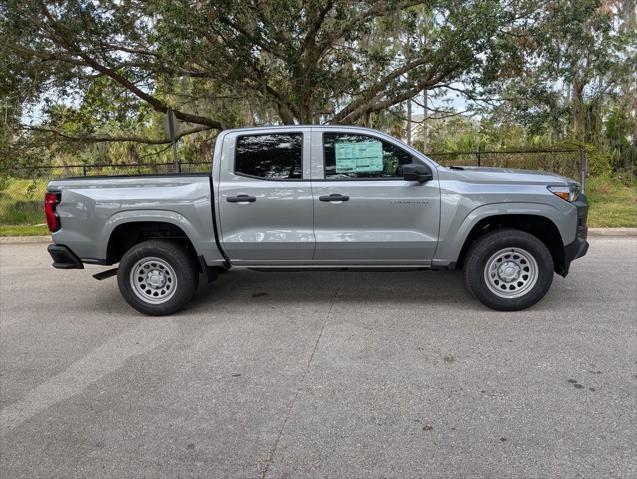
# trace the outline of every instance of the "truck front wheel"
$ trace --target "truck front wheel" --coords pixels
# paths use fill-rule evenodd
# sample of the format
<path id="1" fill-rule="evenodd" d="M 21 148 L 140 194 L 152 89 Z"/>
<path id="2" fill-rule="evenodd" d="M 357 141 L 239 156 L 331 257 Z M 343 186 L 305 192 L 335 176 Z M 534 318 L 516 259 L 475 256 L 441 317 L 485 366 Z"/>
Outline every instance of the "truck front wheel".
<path id="1" fill-rule="evenodd" d="M 196 264 L 192 257 L 183 246 L 175 242 L 167 240 L 149 240 L 135 245 L 125 253 L 120 262 L 118 269 L 118 285 L 123 298 L 136 310 L 145 314 L 158 316 L 172 314 L 178 310 L 193 297 L 197 289 L 199 276 Z"/>
<path id="2" fill-rule="evenodd" d="M 469 290 L 478 300 L 492 309 L 506 311 L 515 311 L 527 308 L 541 300 L 550 288 L 553 277 L 553 260 L 551 254 L 543 242 L 533 235 L 519 230 L 509 229 L 502 229 L 485 234 L 472 246 L 467 256 L 464 267 L 466 283 Z"/>

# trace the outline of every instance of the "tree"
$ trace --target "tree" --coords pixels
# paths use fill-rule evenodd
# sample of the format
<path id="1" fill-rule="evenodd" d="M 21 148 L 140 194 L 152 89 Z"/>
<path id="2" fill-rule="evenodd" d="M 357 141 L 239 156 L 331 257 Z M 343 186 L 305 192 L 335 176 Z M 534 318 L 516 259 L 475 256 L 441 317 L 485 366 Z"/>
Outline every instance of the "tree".
<path id="1" fill-rule="evenodd" d="M 311 123 L 317 122 L 358 123 L 405 101 L 423 90 L 434 91 L 460 81 L 475 86 L 485 74 L 496 68 L 502 47 L 520 15 L 520 7 L 496 0 L 396 0 L 374 1 L 328 0 L 215 1 L 135 0 L 87 0 L 45 1 L 1 0 L 0 5 L 1 87 L 2 95 L 18 95 L 23 106 L 52 103 L 83 104 L 97 82 L 108 82 L 111 95 L 125 97 L 130 105 L 164 114 L 170 106 L 178 119 L 187 124 L 184 135 L 242 125 L 248 117 L 254 122 Z M 67 141 L 130 141 L 150 143 L 166 142 L 163 137 L 127 133 L 125 120 L 120 123 L 120 130 L 100 124 L 70 132 L 49 121 L 39 127 Z M 400 36 L 387 36 L 386 24 L 395 14 L 415 8 L 430 10 L 435 36 L 426 43 L 415 42 L 408 55 L 401 53 L 402 40 L 413 31 L 413 21 Z"/>
<path id="2" fill-rule="evenodd" d="M 602 140 L 602 124 L 613 105 L 621 97 L 628 98 L 628 105 L 633 101 L 634 73 L 637 69 L 637 52 L 634 1 L 572 0 L 550 0 L 533 15 L 532 22 L 524 29 L 516 32 L 518 53 L 524 59 L 516 63 L 525 67 L 493 83 L 492 87 L 506 102 L 495 114 L 529 125 L 532 133 L 543 133 L 548 128 L 555 138 L 570 137 L 579 141 L 599 144 Z M 622 99 L 624 111 L 629 111 L 626 101 Z"/>

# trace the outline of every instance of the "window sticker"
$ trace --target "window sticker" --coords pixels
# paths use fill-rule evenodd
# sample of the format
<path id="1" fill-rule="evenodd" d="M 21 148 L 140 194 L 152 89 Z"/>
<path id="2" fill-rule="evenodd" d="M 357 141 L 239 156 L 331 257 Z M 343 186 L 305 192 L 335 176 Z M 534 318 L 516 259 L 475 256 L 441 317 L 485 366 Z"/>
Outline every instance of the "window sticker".
<path id="1" fill-rule="evenodd" d="M 335 142 L 336 173 L 357 173 L 382 172 L 384 167 L 383 162 L 382 142 L 377 140 L 372 141 L 354 142 Z"/>

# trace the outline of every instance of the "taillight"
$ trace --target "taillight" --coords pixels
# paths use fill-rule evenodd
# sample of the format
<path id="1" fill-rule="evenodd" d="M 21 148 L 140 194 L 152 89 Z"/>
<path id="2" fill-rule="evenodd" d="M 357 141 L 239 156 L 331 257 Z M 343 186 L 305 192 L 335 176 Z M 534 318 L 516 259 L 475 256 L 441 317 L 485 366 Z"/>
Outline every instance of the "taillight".
<path id="1" fill-rule="evenodd" d="M 44 207 L 47 225 L 50 232 L 54 232 L 60 229 L 60 221 L 59 217 L 56 212 L 56 207 L 60 200 L 60 193 L 56 193 L 46 192 L 44 200 Z"/>

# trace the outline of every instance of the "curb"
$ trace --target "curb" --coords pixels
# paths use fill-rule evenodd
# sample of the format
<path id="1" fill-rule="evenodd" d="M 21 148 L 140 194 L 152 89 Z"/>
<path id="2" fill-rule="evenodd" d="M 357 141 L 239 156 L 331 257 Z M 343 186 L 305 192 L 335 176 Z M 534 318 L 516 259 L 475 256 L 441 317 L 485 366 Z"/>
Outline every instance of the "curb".
<path id="1" fill-rule="evenodd" d="M 637 236 L 637 228 L 588 228 L 588 236 L 597 237 L 597 236 L 608 237 L 622 237 Z"/>
<path id="2" fill-rule="evenodd" d="M 52 241 L 51 236 L 8 236 L 4 237 L 0 237 L 0 244 L 17 244 L 40 243 L 51 243 Z"/>
<path id="3" fill-rule="evenodd" d="M 588 237 L 637 237 L 637 228 L 588 228 Z M 0 237 L 0 244 L 19 244 L 42 243 L 51 243 L 52 241 L 51 236 L 16 236 Z"/>

